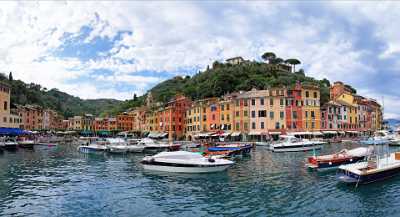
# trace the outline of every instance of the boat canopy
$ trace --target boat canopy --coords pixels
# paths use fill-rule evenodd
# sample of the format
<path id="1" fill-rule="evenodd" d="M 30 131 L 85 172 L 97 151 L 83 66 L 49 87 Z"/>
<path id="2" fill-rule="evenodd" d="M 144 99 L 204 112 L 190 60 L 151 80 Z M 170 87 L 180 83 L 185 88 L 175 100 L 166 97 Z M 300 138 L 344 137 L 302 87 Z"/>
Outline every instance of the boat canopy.
<path id="1" fill-rule="evenodd" d="M 279 135 L 283 133 L 280 132 L 269 132 L 270 135 Z"/>
<path id="2" fill-rule="evenodd" d="M 354 133 L 355 134 L 360 132 L 358 131 L 345 131 L 348 133 Z"/>
<path id="3" fill-rule="evenodd" d="M 253 131 L 248 134 L 248 135 L 252 136 L 253 135 L 257 135 L 257 136 L 262 134 L 262 132 L 255 132 Z"/>
<path id="4" fill-rule="evenodd" d="M 339 132 L 333 131 L 322 131 L 323 134 L 336 134 Z"/>

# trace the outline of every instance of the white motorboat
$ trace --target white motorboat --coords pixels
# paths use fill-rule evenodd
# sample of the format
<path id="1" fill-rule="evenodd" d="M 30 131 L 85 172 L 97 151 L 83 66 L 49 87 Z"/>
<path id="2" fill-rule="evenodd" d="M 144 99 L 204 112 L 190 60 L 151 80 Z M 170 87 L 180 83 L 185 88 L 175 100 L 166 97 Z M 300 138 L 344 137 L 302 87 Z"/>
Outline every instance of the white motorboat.
<path id="1" fill-rule="evenodd" d="M 263 141 L 265 142 L 255 142 L 255 145 L 258 146 L 262 146 L 269 147 L 271 143 L 272 142 Z"/>
<path id="2" fill-rule="evenodd" d="M 211 158 L 207 158 L 198 153 L 189 152 L 185 151 L 176 151 L 174 152 L 162 152 L 153 156 L 149 156 L 144 158 L 141 162 L 143 165 L 144 169 L 148 170 L 168 172 L 181 173 L 208 173 L 224 171 L 235 163 L 229 160 L 223 159 Z"/>
<path id="3" fill-rule="evenodd" d="M 125 140 L 121 138 L 108 138 L 106 139 L 108 150 L 111 153 L 124 153 L 128 152 L 128 146 Z"/>
<path id="4" fill-rule="evenodd" d="M 21 141 L 17 141 L 19 146 L 19 147 L 24 148 L 33 148 L 35 143 L 33 140 L 19 140 Z"/>
<path id="5" fill-rule="evenodd" d="M 180 145 L 178 144 L 172 144 L 161 142 L 159 142 L 149 138 L 144 138 L 137 144 L 145 147 L 145 150 L 152 151 L 164 151 L 166 150 L 175 151 L 180 149 Z"/>
<path id="6" fill-rule="evenodd" d="M 77 150 L 83 153 L 88 153 L 103 152 L 107 150 L 109 148 L 106 146 L 106 142 L 101 140 L 97 140 L 88 145 L 84 145 L 78 146 Z"/>
<path id="7" fill-rule="evenodd" d="M 296 138 L 297 137 L 289 135 L 285 136 L 284 135 L 279 137 L 283 140 L 281 142 L 273 144 L 270 145 L 270 149 L 274 152 L 288 152 L 307 151 L 321 149 L 323 144 L 327 143 L 322 141 L 316 140 L 312 140 Z"/>

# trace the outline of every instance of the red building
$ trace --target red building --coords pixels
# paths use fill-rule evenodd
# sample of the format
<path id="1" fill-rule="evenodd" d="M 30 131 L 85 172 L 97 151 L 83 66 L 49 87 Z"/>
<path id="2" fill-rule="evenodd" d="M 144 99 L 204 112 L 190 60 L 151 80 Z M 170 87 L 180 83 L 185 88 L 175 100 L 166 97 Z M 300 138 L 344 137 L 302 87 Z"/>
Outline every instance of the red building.
<path id="1" fill-rule="evenodd" d="M 303 131 L 304 126 L 302 121 L 303 119 L 302 115 L 303 113 L 302 89 L 301 85 L 298 81 L 293 89 L 288 89 L 287 93 L 287 97 L 285 110 L 286 116 L 286 122 L 287 130 L 290 131 Z"/>
<path id="2" fill-rule="evenodd" d="M 185 129 L 184 120 L 185 122 L 185 116 L 186 110 L 191 106 L 191 100 L 181 95 L 177 95 L 174 99 L 167 103 L 164 108 L 163 108 L 157 112 L 157 121 L 158 119 L 157 126 L 157 131 L 169 133 L 172 133 L 172 139 L 179 139 L 184 137 Z"/>

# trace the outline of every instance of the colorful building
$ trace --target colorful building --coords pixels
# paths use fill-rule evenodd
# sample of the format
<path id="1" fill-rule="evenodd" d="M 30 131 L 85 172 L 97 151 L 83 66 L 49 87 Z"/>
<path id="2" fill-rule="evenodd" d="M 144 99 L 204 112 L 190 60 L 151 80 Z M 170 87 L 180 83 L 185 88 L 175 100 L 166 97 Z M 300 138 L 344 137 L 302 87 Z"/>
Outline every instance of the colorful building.
<path id="1" fill-rule="evenodd" d="M 126 113 L 124 113 L 117 115 L 117 129 L 121 131 L 133 131 L 134 116 L 129 114 L 125 112 Z"/>
<path id="2" fill-rule="evenodd" d="M 285 113 L 286 115 L 286 126 L 288 131 L 294 132 L 299 131 L 303 131 L 303 108 L 302 93 L 302 89 L 301 85 L 298 81 L 294 87 L 287 90 L 286 103 Z"/>
<path id="3" fill-rule="evenodd" d="M 306 131 L 317 131 L 321 129 L 321 123 L 320 102 L 320 91 L 318 86 L 304 85 L 302 85 L 301 92 L 302 96 L 303 114 L 302 113 L 303 119 L 302 118 L 303 125 L 303 129 Z"/>

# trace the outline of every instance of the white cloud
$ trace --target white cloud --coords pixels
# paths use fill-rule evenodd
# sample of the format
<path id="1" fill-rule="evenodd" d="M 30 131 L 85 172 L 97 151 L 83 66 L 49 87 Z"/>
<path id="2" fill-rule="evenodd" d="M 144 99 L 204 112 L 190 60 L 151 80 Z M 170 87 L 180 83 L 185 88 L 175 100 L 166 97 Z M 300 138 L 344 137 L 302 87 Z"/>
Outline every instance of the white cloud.
<path id="1" fill-rule="evenodd" d="M 0 9 L 0 66 L 2 71 L 14 71 L 14 77 L 30 82 L 35 82 L 50 88 L 55 87 L 84 98 L 109 97 L 130 98 L 133 91 L 144 92 L 153 84 L 166 78 L 162 73 L 176 74 L 200 68 L 204 68 L 215 60 L 220 60 L 239 55 L 249 59 L 258 59 L 264 51 L 272 51 L 284 58 L 298 57 L 303 63 L 300 67 L 305 68 L 308 75 L 333 80 L 342 80 L 357 87 L 361 81 L 377 75 L 379 71 L 364 58 L 373 51 L 357 46 L 356 43 L 362 35 L 354 35 L 349 29 L 368 24 L 373 31 L 373 36 L 384 42 L 385 51 L 376 55 L 387 58 L 400 51 L 400 33 L 396 21 L 400 4 L 394 2 L 374 3 L 347 3 L 337 2 L 321 3 L 319 12 L 305 11 L 294 2 L 213 2 L 124 2 L 15 2 L 3 3 Z M 116 42 L 114 47 L 86 61 L 76 58 L 55 57 L 53 51 L 64 44 L 63 36 L 68 33 L 74 37 L 80 35 L 82 26 L 89 26 L 94 29 L 81 41 L 90 45 L 96 37 L 112 39 L 121 31 L 129 31 L 133 34 L 123 33 L 121 40 Z M 123 82 L 132 85 L 133 90 L 116 91 Z M 159 72 L 160 77 L 152 75 L 134 74 L 143 71 Z M 95 72 L 102 69 L 110 70 L 112 75 L 100 75 Z M 109 82 L 113 87 L 109 89 L 101 89 L 101 82 Z M 91 82 L 78 80 L 88 75 L 92 78 Z M 79 84 L 71 84 L 72 79 Z M 369 95 L 374 92 L 369 88 Z"/>

